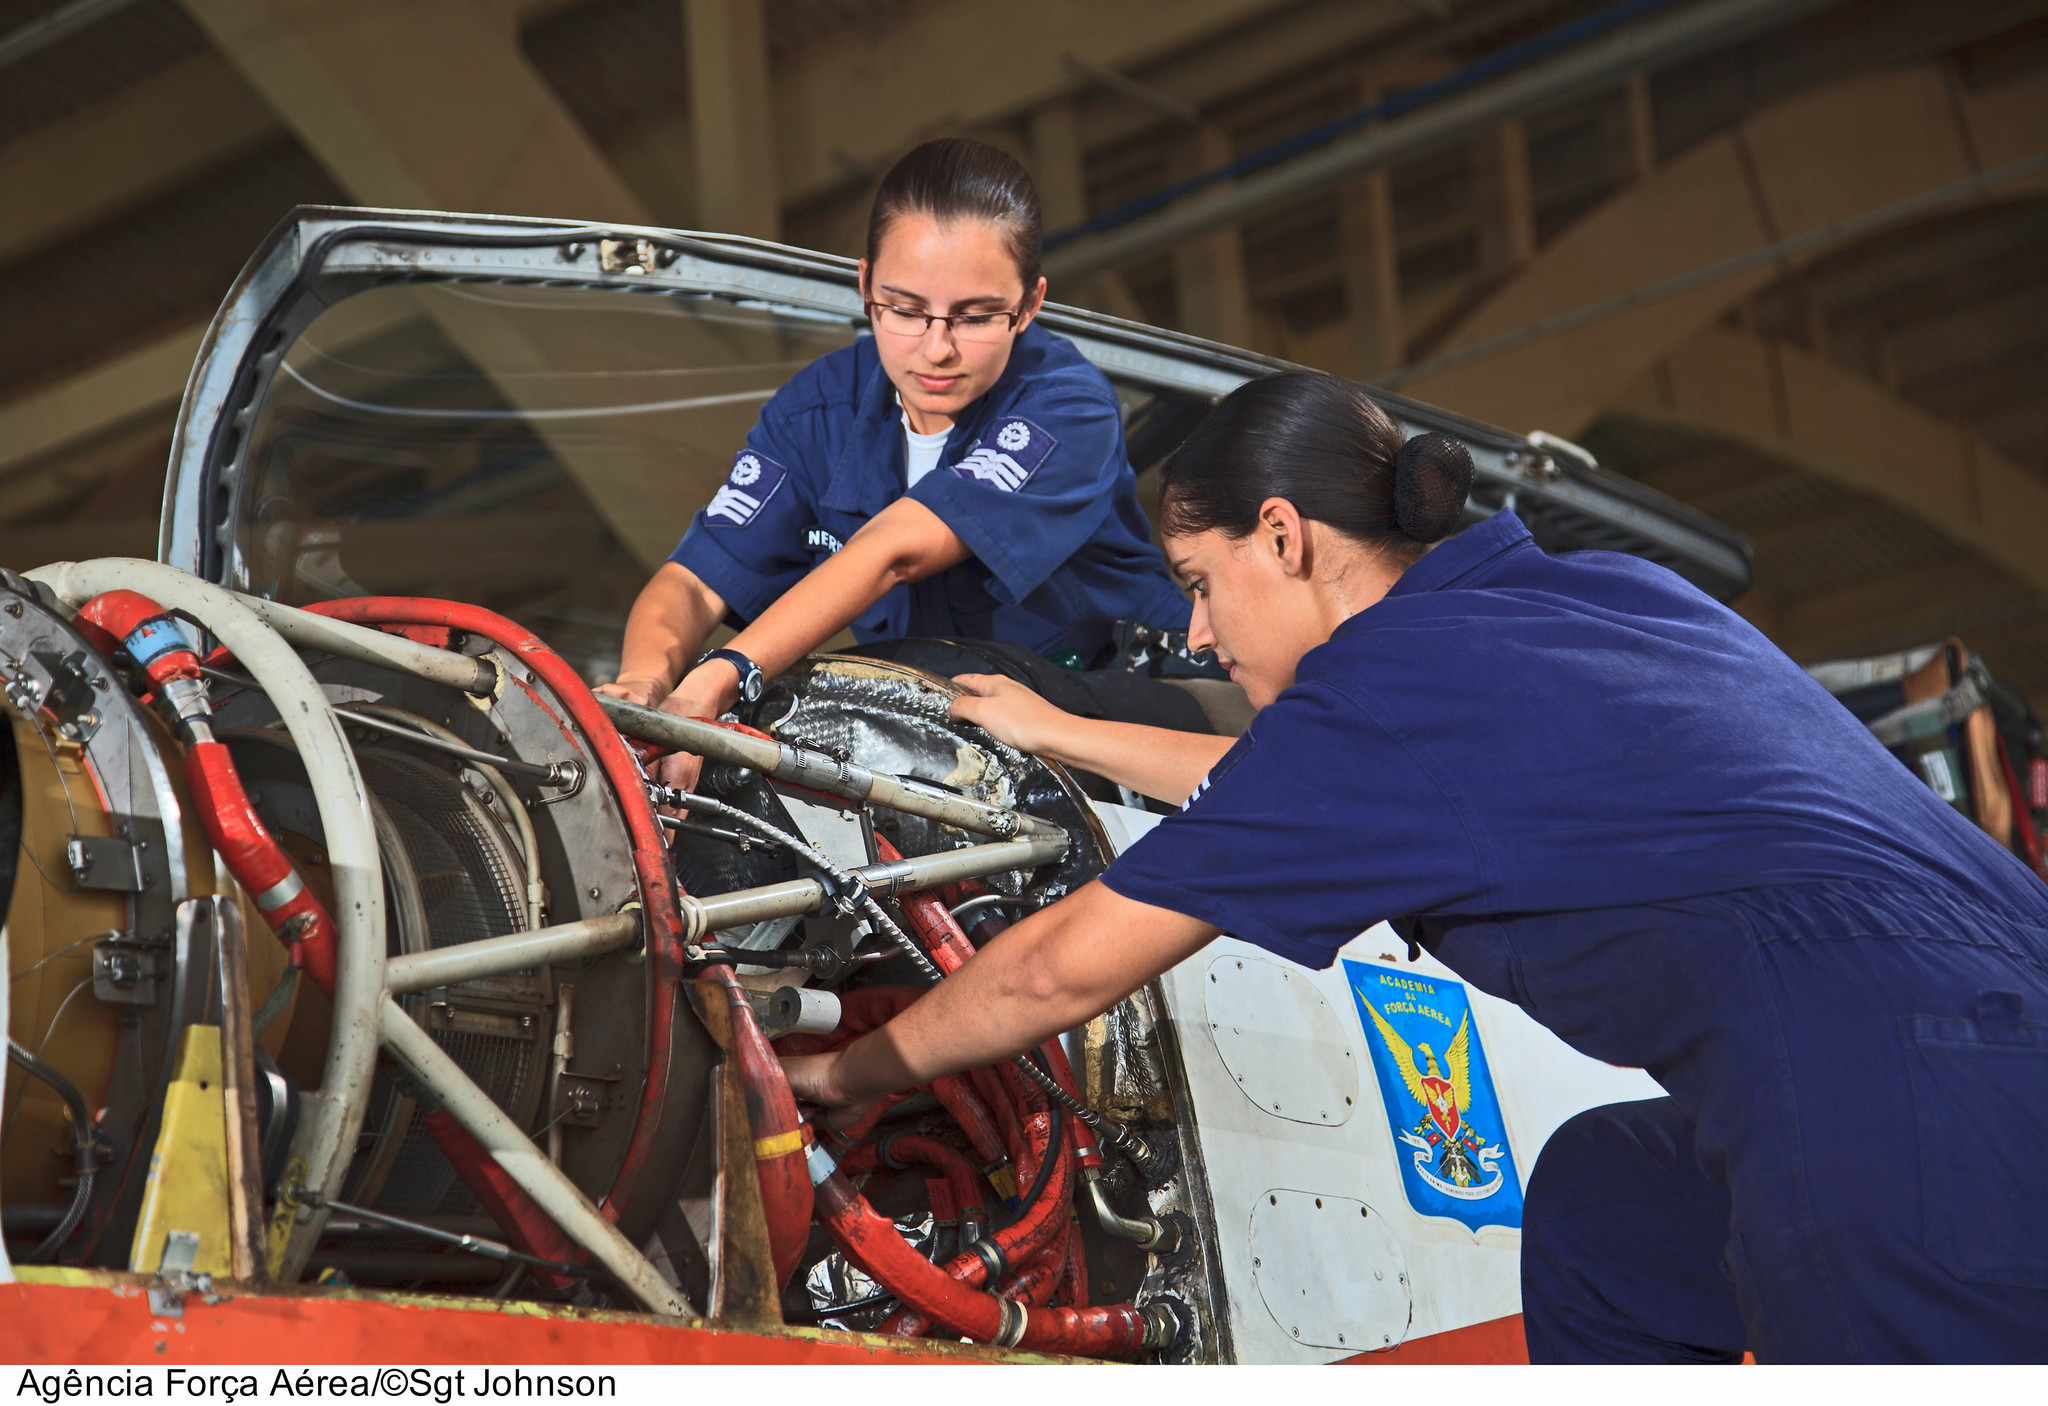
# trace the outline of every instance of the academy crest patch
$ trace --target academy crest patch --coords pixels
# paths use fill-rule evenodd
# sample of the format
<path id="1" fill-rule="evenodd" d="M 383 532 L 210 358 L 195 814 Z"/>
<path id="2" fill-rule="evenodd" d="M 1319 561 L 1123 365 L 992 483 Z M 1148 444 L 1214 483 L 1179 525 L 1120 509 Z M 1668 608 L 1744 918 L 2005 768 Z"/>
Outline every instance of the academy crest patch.
<path id="1" fill-rule="evenodd" d="M 1343 965 L 1359 1014 L 1396 1144 L 1404 1191 L 1417 1213 L 1454 1219 L 1474 1230 L 1489 1223 L 1519 1228 L 1522 1218 L 1522 1190 L 1484 1050 L 1473 1021 L 1468 993 L 1461 982 L 1411 974 L 1345 959 Z"/>
<path id="2" fill-rule="evenodd" d="M 999 421 L 952 470 L 960 476 L 987 483 L 1001 490 L 1013 492 L 1020 489 L 1057 446 L 1058 441 L 1033 423 L 1020 417 L 1009 417 Z"/>
<path id="3" fill-rule="evenodd" d="M 707 522 L 743 527 L 749 524 L 780 488 L 786 477 L 785 469 L 752 449 L 742 449 L 738 455 L 727 479 L 704 510 Z"/>

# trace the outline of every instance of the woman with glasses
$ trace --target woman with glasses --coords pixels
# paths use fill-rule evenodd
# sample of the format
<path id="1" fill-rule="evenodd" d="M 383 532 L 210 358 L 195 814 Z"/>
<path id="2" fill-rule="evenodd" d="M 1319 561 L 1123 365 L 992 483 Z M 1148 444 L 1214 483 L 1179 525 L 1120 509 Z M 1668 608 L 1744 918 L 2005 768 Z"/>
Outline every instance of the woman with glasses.
<path id="1" fill-rule="evenodd" d="M 955 138 L 922 144 L 890 170 L 875 196 L 860 280 L 874 334 L 811 364 L 769 400 L 726 480 L 636 602 L 626 630 L 620 678 L 604 691 L 689 716 L 718 716 L 847 626 L 862 643 L 918 637 L 1008 642 L 1039 655 L 1093 665 L 1107 652 L 1117 620 L 1184 629 L 1190 613 L 1153 542 L 1125 453 L 1119 404 L 1111 384 L 1069 341 L 1034 324 L 1047 287 L 1040 273 L 1041 217 L 1034 184 L 1013 157 L 984 143 Z M 698 656 L 711 630 L 729 615 L 746 623 L 728 647 Z M 695 777 L 695 758 L 664 760 L 664 779 L 686 785 Z"/>

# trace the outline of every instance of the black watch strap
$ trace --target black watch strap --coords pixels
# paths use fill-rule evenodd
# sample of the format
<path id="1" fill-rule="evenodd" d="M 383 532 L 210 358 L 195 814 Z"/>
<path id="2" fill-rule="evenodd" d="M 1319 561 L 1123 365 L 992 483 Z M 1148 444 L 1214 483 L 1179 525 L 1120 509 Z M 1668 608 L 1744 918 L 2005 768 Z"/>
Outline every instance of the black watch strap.
<path id="1" fill-rule="evenodd" d="M 744 654 L 732 649 L 721 648 L 708 651 L 697 661 L 698 666 L 715 659 L 721 659 L 732 665 L 739 674 L 739 702 L 748 704 L 758 701 L 764 689 L 765 679 L 762 671 L 758 665 Z"/>

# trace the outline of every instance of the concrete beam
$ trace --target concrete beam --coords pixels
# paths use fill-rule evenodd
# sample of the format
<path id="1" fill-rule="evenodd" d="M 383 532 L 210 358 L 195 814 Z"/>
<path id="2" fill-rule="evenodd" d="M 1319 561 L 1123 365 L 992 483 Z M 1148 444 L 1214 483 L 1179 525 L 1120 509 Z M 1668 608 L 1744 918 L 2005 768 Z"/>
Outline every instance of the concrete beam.
<path id="1" fill-rule="evenodd" d="M 140 417 L 157 413 L 167 419 L 182 395 L 205 330 L 205 323 L 193 323 L 127 352 L 119 354 L 65 381 L 0 404 L 0 478 Z M 0 490 L 0 516 L 20 516 L 38 506 L 25 481 L 8 479 Z M 53 464 L 33 472 L 46 476 L 55 500 L 91 481 L 67 482 L 65 465 Z"/>
<path id="2" fill-rule="evenodd" d="M 1616 412 L 1711 432 L 1912 512 L 1948 537 L 2037 588 L 2048 588 L 2048 484 L 1962 427 L 1938 420 L 1877 383 L 1789 343 L 1771 341 L 1717 324 L 1700 333 L 1641 377 L 1613 403 Z"/>
<path id="3" fill-rule="evenodd" d="M 1977 96 L 1955 94 L 1936 65 L 1861 74 L 1755 115 L 1733 131 L 1700 145 L 1635 183 L 1564 233 L 1437 345 L 1438 354 L 1473 346 L 1929 190 L 2038 151 L 2048 124 L 2048 73 L 2038 73 Z M 1789 271 L 1783 264 L 1762 264 L 1703 286 L 1402 385 L 1404 393 L 1513 429 L 1544 428 L 1568 435 L 1583 429 L 1658 358 L 1671 354 L 1732 307 Z M 1822 245 L 1803 256 L 1809 262 L 1834 251 Z"/>
<path id="4" fill-rule="evenodd" d="M 504 13 L 473 0 L 413 0 L 403 5 L 364 5 L 351 0 L 181 0 L 187 10 L 313 154 L 355 198 L 367 204 L 630 222 L 644 221 L 645 209 L 522 55 Z"/>
<path id="5" fill-rule="evenodd" d="M 260 96 L 218 55 L 207 53 L 119 91 L 109 99 L 0 148 L 0 248 L 0 264 L 16 260 L 151 197 L 275 136 L 282 128 Z"/>
<path id="6" fill-rule="evenodd" d="M 781 197 L 775 166 L 775 112 L 768 79 L 767 46 L 760 0 L 684 0 L 687 57 L 690 83 L 691 131 L 696 173 L 696 226 L 701 229 L 773 239 L 779 237 Z"/>
<path id="7" fill-rule="evenodd" d="M 920 9 L 913 20 L 893 25 L 874 24 L 798 54 L 774 73 L 778 166 L 785 203 L 807 199 L 843 186 L 852 171 L 880 171 L 918 135 L 940 128 L 960 130 L 1017 115 L 1075 91 L 1078 81 L 1061 57 L 1066 52 L 1101 67 L 1128 71 L 1280 6 L 1276 0 L 1047 0 L 1028 5 L 975 0 L 954 0 Z"/>

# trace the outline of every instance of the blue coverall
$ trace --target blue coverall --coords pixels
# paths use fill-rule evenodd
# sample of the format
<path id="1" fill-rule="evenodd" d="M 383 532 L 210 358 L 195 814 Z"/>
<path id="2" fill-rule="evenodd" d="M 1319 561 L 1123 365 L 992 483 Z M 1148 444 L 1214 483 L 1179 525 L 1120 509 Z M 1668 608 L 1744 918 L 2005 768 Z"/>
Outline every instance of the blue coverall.
<path id="1" fill-rule="evenodd" d="M 1151 537 L 1124 448 L 1119 402 L 1107 378 L 1067 340 L 1034 324 L 1017 338 L 1004 374 L 954 425 L 936 469 L 907 490 L 961 538 L 972 557 L 938 575 L 890 591 L 852 625 L 860 642 L 917 637 L 1011 641 L 1048 656 L 1071 652 L 1090 663 L 1106 648 L 1119 619 L 1183 630 L 1190 612 Z M 717 496 L 696 517 L 671 559 L 691 569 L 744 621 L 754 618 L 882 509 L 907 493 L 902 409 L 869 337 L 806 367 L 769 400 Z"/>
<path id="2" fill-rule="evenodd" d="M 1613 553 L 1544 554 L 1509 512 L 1442 544 L 1302 661 L 1296 685 L 1263 711 L 1186 807 L 1117 859 L 1104 880 L 1126 898 L 1179 911 L 1318 970 L 1370 923 L 1389 917 L 1473 986 L 1511 1001 L 1588 1056 L 1650 1071 L 1670 1097 L 1589 1110 L 1553 1134 L 1529 1178 L 1523 1224 L 1524 1323 L 1533 1360 L 1793 1360 L 2048 1360 L 2048 886 L 1919 782 L 1836 701 L 1742 619 L 1659 566 Z"/>

